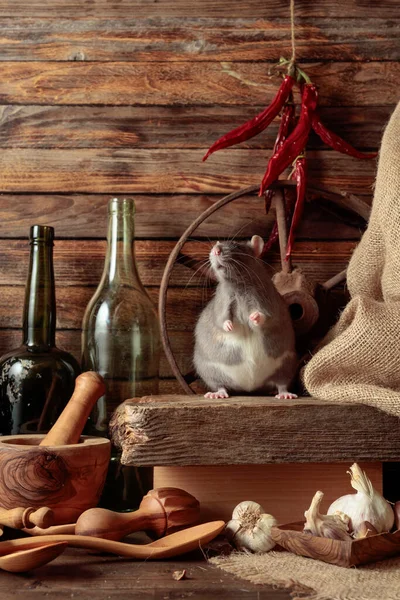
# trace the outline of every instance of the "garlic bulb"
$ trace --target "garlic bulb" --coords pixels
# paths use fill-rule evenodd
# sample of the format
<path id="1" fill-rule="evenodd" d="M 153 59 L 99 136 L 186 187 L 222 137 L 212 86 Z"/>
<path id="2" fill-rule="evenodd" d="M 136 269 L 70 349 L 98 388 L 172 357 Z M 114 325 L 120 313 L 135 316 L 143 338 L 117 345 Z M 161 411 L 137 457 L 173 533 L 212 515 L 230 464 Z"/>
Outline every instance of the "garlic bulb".
<path id="1" fill-rule="evenodd" d="M 370 480 L 365 473 L 361 469 L 356 462 L 350 467 L 351 483 L 352 487 L 358 491 L 354 494 L 349 494 L 341 497 L 331 504 L 328 510 L 329 515 L 335 514 L 337 510 L 343 512 L 349 516 L 351 520 L 351 528 L 356 537 L 361 524 L 366 521 L 370 523 L 378 533 L 390 531 L 394 523 L 394 513 L 392 508 L 379 492 L 374 489 Z"/>
<path id="2" fill-rule="evenodd" d="M 304 514 L 306 521 L 304 527 L 304 531 L 310 532 L 316 536 L 341 540 L 345 540 L 350 538 L 348 531 L 349 523 L 349 519 L 346 514 L 340 513 L 332 515 L 326 515 L 320 514 L 319 509 L 322 499 L 324 495 L 321 491 L 317 491 L 313 498 L 309 509 Z"/>
<path id="3" fill-rule="evenodd" d="M 225 528 L 225 533 L 229 539 L 238 550 L 252 551 L 257 553 L 266 552 L 274 547 L 275 543 L 272 539 L 270 534 L 272 526 L 277 525 L 277 522 L 273 516 L 266 514 L 261 506 L 257 503 L 250 501 L 244 501 L 235 507 L 232 515 L 232 519 L 227 524 Z"/>

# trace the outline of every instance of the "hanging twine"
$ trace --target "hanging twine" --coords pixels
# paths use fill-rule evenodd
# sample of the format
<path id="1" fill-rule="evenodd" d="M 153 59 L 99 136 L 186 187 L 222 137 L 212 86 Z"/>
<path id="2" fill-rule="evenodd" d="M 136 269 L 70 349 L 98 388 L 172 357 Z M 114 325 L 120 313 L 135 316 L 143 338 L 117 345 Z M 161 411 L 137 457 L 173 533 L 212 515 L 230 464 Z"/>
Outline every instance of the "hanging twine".
<path id="1" fill-rule="evenodd" d="M 289 68 L 294 66 L 296 59 L 295 35 L 295 0 L 290 0 L 290 9 L 291 31 L 291 38 L 292 54 L 291 59 L 289 64 Z"/>

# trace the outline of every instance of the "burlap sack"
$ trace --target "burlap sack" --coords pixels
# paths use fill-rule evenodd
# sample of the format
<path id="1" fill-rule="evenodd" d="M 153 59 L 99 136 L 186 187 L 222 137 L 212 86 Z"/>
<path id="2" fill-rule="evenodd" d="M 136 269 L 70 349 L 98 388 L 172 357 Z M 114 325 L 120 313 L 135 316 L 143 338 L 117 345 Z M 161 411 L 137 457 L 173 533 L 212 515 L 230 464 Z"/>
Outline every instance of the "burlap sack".
<path id="1" fill-rule="evenodd" d="M 400 103 L 391 117 L 384 133 L 380 154 L 374 199 L 368 227 L 350 261 L 347 280 L 351 299 L 336 325 L 328 335 L 324 345 L 309 362 L 303 373 L 305 386 L 311 395 L 329 401 L 364 403 L 372 405 L 400 417 Z"/>
<path id="2" fill-rule="evenodd" d="M 287 590 L 293 600 L 400 600 L 400 558 L 395 558 L 355 568 L 344 568 L 285 552 L 278 552 L 272 551 L 264 554 L 256 554 L 234 553 L 226 557 L 219 557 L 210 559 L 211 563 L 229 573 L 258 585 L 268 585 Z M 276 597 L 270 592 L 266 591 L 262 597 Z M 277 592 L 277 598 L 282 596 Z"/>

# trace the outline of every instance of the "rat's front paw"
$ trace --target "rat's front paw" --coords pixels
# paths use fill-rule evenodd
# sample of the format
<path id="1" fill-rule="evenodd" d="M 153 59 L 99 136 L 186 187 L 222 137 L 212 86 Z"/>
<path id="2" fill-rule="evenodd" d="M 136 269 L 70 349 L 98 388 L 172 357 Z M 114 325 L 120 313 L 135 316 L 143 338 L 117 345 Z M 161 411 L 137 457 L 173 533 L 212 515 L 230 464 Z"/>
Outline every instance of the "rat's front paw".
<path id="1" fill-rule="evenodd" d="M 252 324 L 256 326 L 260 326 L 264 324 L 266 318 L 264 314 L 258 311 L 253 311 L 249 316 L 249 320 Z"/>
<path id="2" fill-rule="evenodd" d="M 234 327 L 232 321 L 230 320 L 226 320 L 225 322 L 224 320 L 223 327 L 224 331 L 229 332 L 233 331 Z"/>
<path id="3" fill-rule="evenodd" d="M 229 398 L 229 394 L 225 388 L 221 388 L 216 392 L 207 392 L 204 396 L 205 398 L 212 399 Z"/>

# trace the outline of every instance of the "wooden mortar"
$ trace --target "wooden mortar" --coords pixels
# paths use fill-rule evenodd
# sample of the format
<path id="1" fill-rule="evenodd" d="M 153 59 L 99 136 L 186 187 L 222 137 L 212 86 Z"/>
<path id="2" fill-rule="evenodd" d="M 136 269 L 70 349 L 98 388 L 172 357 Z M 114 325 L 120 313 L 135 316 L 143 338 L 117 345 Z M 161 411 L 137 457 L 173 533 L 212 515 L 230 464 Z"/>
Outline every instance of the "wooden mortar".
<path id="1" fill-rule="evenodd" d="M 74 394 L 50 432 L 45 435 L 17 435 L 0 437 L 0 507 L 7 509 L 18 507 L 27 507 L 39 508 L 45 506 L 54 510 L 54 525 L 75 522 L 83 511 L 96 506 L 105 482 L 111 451 L 110 440 L 103 438 L 80 436 L 91 409 L 99 397 L 104 394 L 104 383 L 101 377 L 90 371 L 77 377 Z"/>

